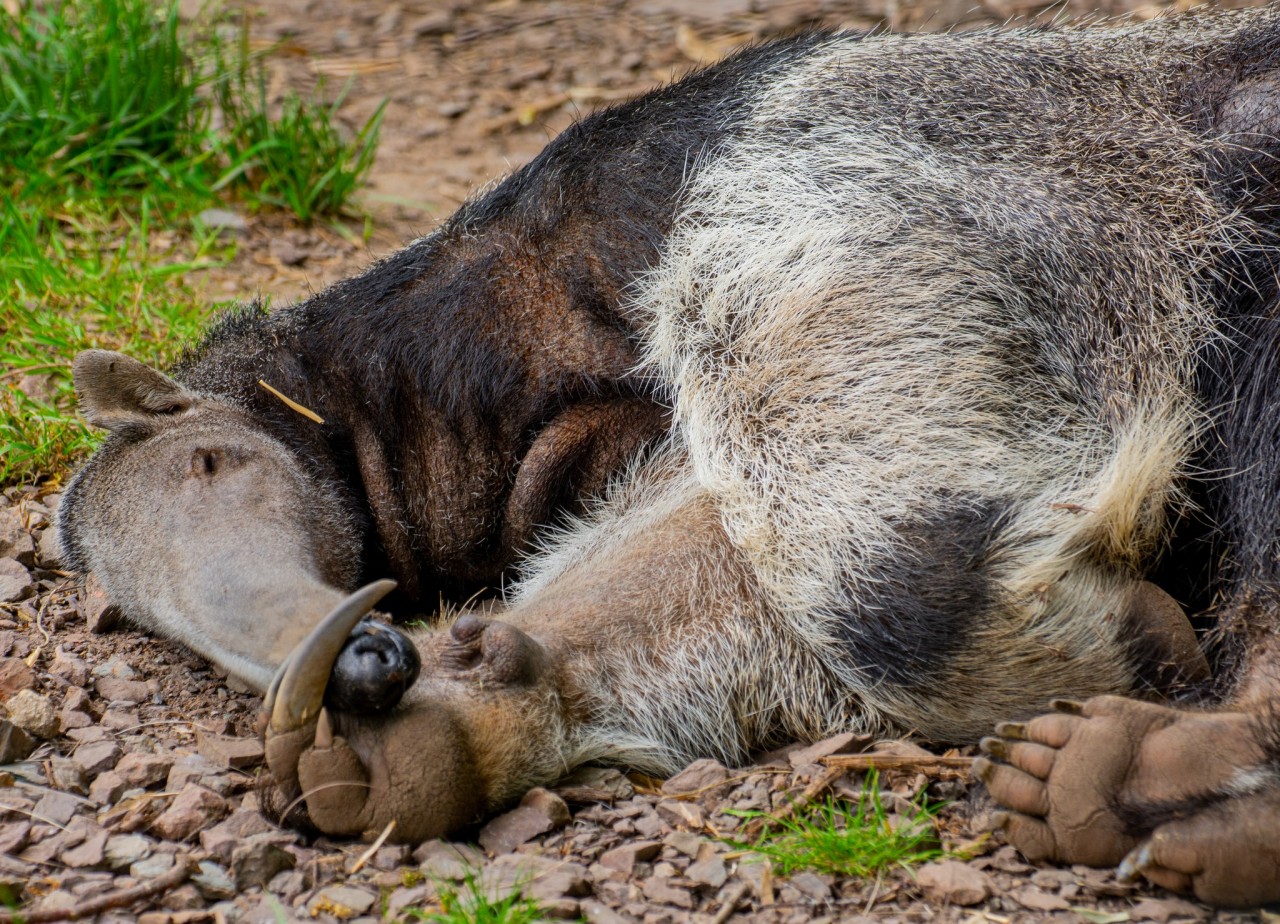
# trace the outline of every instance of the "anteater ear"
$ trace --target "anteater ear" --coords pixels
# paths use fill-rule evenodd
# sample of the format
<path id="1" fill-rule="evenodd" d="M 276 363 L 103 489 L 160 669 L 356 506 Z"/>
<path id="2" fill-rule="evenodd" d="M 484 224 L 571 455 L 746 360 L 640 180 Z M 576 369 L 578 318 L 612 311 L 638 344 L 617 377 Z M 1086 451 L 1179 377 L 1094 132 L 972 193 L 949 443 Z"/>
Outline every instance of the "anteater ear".
<path id="1" fill-rule="evenodd" d="M 176 414 L 193 406 L 195 399 L 185 388 L 161 372 L 123 354 L 114 351 L 90 350 L 79 353 L 74 362 L 73 371 L 82 414 L 90 424 L 112 430 L 124 427 L 150 424 L 160 417 Z"/>

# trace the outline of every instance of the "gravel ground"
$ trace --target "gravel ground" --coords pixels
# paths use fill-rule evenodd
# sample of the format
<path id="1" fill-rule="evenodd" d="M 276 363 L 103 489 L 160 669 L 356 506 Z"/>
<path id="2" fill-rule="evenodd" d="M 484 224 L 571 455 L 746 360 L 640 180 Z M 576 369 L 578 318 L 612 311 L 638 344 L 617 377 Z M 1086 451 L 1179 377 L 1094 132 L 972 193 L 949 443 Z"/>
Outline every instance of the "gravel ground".
<path id="1" fill-rule="evenodd" d="M 911 743 L 840 739 L 762 757 L 758 766 L 732 770 L 704 760 L 666 782 L 590 768 L 551 791 L 534 790 L 519 807 L 454 843 L 434 841 L 412 848 L 314 840 L 271 826 L 257 811 L 262 752 L 252 728 L 260 700 L 229 688 L 224 676 L 180 647 L 123 625 L 91 581 L 60 571 L 48 524 L 59 495 L 21 486 L 0 495 L 0 716 L 0 831 L 0 903 L 20 903 L 28 922 L 74 915 L 106 921 L 164 922 L 401 919 L 406 908 L 434 908 L 437 892 L 473 874 L 480 890 L 497 895 L 519 885 L 553 917 L 601 922 L 1014 921 L 1190 921 L 1210 918 L 1208 909 L 1166 892 L 1119 883 L 1108 871 L 1028 865 L 1010 848 L 981 835 L 989 806 L 959 766 L 971 752 L 951 752 L 943 762 Z M 346 3 L 340 0 L 251 3 L 255 38 L 283 43 L 271 60 L 273 91 L 356 77 L 345 112 L 356 125 L 389 96 L 383 143 L 365 200 L 376 229 L 367 247 L 325 229 L 295 228 L 279 217 L 249 217 L 235 264 L 207 273 L 210 299 L 265 294 L 285 303 L 347 274 L 435 225 L 475 187 L 528 159 L 577 114 L 637 94 L 739 44 L 811 24 L 866 27 L 883 20 L 898 28 L 963 28 L 1044 14 L 1045 6 L 1014 0 L 931 4 L 872 0 L 765 3 L 758 0 L 571 2 Z M 938 816 L 940 842 L 967 855 L 862 880 L 803 871 L 786 875 L 733 844 L 745 823 L 735 812 L 777 810 L 797 799 L 856 794 L 864 779 L 848 754 L 878 754 L 901 768 L 882 772 L 879 786 L 893 819 L 921 792 L 949 803 Z M 1150 15 L 1166 4 L 1116 3 L 1101 12 Z M 1221 921 L 1280 920 L 1274 915 L 1218 914 Z M 1072 16 L 1100 9 L 1095 5 L 1066 3 Z"/>

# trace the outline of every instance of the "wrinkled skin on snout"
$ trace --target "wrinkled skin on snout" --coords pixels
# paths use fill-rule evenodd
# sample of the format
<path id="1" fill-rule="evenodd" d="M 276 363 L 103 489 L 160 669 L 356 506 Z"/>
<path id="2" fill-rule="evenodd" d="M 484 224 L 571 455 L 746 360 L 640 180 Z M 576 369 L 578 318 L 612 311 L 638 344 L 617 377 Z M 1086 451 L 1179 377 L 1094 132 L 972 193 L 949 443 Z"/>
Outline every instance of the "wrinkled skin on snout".
<path id="1" fill-rule="evenodd" d="M 89 350 L 76 360 L 75 377 L 87 421 L 112 431 L 93 464 L 82 470 L 68 490 L 59 521 L 62 542 L 74 567 L 95 573 L 109 596 L 131 619 L 160 634 L 180 637 L 187 645 L 261 692 L 278 666 L 324 614 L 335 607 L 359 578 L 359 545 L 334 490 L 304 470 L 294 455 L 229 401 L 196 395 L 165 375 L 119 353 Z"/>

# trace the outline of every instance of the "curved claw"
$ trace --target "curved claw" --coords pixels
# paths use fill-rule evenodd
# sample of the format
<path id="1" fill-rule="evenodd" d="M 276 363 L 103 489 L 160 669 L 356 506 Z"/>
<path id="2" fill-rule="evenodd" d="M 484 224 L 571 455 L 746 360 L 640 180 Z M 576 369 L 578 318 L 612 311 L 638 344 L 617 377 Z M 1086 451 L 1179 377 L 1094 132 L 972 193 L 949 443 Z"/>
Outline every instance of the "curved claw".
<path id="1" fill-rule="evenodd" d="M 1028 736 L 1026 723 L 1016 722 L 1000 722 L 995 727 L 995 734 L 1006 739 L 1024 741 L 1030 740 Z"/>
<path id="2" fill-rule="evenodd" d="M 1125 856 L 1117 868 L 1116 874 L 1118 879 L 1123 882 L 1132 882 L 1137 881 L 1144 871 L 1150 868 L 1153 863 L 1153 859 L 1150 840 L 1148 839 L 1132 850 Z"/>
<path id="3" fill-rule="evenodd" d="M 1004 740 L 997 737 L 985 737 L 980 740 L 979 745 L 980 750 L 984 753 L 1005 761 L 1009 760 L 1009 750 Z"/>
<path id="4" fill-rule="evenodd" d="M 338 604 L 293 651 L 280 667 L 272 680 L 264 699 L 263 712 L 269 719 L 266 732 L 278 735 L 297 729 L 316 716 L 322 706 L 324 693 L 334 662 L 353 628 L 397 583 L 391 580 L 378 580 L 357 590 Z"/>
<path id="5" fill-rule="evenodd" d="M 1083 704 L 1075 700 L 1063 699 L 1055 699 L 1050 701 L 1050 708 L 1057 712 L 1075 716 L 1082 716 L 1084 707 Z"/>

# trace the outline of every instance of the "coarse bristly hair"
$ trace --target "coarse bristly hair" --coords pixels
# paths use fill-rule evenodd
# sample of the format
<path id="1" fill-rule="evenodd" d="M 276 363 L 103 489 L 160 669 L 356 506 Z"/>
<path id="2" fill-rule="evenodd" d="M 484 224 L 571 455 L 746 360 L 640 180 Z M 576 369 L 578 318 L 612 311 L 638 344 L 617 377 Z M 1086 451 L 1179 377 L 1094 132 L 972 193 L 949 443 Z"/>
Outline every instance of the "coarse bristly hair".
<path id="1" fill-rule="evenodd" d="M 862 38 L 832 34 L 758 95 L 742 127 L 705 157 L 687 185 L 660 261 L 630 293 L 631 320 L 644 335 L 646 371 L 663 382 L 677 421 L 671 444 L 636 471 L 589 518 L 571 525 L 528 564 L 517 602 L 694 495 L 712 498 L 759 591 L 740 618 L 714 632 L 670 630 L 651 651 L 619 654 L 601 669 L 597 722 L 582 734 L 581 751 L 663 771 L 708 753 L 733 762 L 774 741 L 847 729 L 917 732 L 938 740 L 964 740 L 1032 707 L 1026 691 L 1131 692 L 1123 615 L 1134 588 L 1161 548 L 1208 418 L 1195 390 L 1196 357 L 1220 348 L 1213 298 L 1262 233 L 1209 179 L 1215 143 L 1186 102 L 1187 84 L 1215 48 L 1259 24 L 1223 15 L 1108 30 Z"/>

